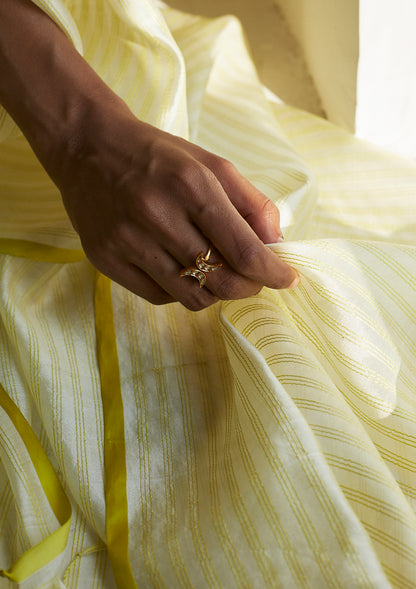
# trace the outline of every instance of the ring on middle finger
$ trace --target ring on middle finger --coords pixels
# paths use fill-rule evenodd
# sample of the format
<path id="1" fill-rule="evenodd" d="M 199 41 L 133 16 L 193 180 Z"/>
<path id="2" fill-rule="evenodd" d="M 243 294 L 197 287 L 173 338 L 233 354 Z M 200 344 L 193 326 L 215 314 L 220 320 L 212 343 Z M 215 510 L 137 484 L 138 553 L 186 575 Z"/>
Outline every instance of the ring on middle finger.
<path id="1" fill-rule="evenodd" d="M 183 268 L 180 272 L 181 277 L 189 276 L 194 278 L 198 280 L 200 289 L 204 286 L 206 282 L 206 274 L 214 271 L 218 269 L 222 266 L 222 263 L 209 263 L 209 259 L 211 255 L 212 251 L 212 247 L 210 245 L 205 257 L 201 251 L 197 256 L 195 262 L 195 266 L 191 266 Z"/>

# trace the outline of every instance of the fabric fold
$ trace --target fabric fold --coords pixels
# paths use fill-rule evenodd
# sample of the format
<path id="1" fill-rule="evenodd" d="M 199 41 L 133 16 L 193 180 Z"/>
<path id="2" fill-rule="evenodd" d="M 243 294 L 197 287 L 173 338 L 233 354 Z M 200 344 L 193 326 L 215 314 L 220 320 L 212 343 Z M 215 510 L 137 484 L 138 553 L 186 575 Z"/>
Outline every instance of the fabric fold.
<path id="1" fill-rule="evenodd" d="M 39 0 L 35 2 L 64 29 L 91 65 L 141 120 L 191 140 L 228 159 L 279 207 L 286 243 L 270 245 L 276 254 L 299 270 L 300 286 L 288 291 L 262 290 L 256 297 L 219 303 L 197 314 L 176 303 L 156 307 L 97 273 L 87 261 L 55 187 L 9 119 L 0 111 L 0 376 L 1 471 L 0 482 L 0 563 L 5 587 L 90 587 L 255 588 L 412 589 L 416 576 L 416 333 L 415 164 L 382 153 L 322 120 L 273 100 L 262 88 L 248 54 L 238 21 L 230 16 L 215 20 L 187 15 L 151 0 Z"/>
<path id="2" fill-rule="evenodd" d="M 32 582 L 41 583 L 43 572 L 39 575 L 40 570 L 52 567 L 60 574 L 64 568 L 63 558 L 66 550 L 72 513 L 72 509 L 61 483 L 55 471 L 31 427 L 0 384 L 0 405 L 3 416 L 1 420 L 1 461 L 6 467 L 11 486 L 17 497 L 22 494 L 20 506 L 25 503 L 24 496 L 27 492 L 28 507 L 34 509 L 33 523 L 27 530 L 29 547 L 5 570 L 0 570 L 0 576 L 19 584 L 24 582 L 31 577 L 35 577 Z M 36 513 L 37 509 L 46 510 L 45 499 L 49 507 L 50 513 Z M 26 479 L 25 490 L 18 491 L 20 485 Z M 39 493 L 44 493 L 44 500 L 37 497 Z M 7 419 L 11 421 L 12 426 L 7 424 Z M 37 478 L 36 483 L 33 477 L 34 473 Z"/>

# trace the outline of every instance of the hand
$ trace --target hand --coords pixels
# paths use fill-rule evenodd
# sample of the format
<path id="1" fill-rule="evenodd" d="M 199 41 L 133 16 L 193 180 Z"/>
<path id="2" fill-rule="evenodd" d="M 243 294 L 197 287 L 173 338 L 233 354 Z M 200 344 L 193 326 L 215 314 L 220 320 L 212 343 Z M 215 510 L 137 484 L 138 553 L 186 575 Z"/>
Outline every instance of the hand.
<path id="1" fill-rule="evenodd" d="M 90 261 L 103 273 L 138 295 L 155 304 L 179 301 L 193 311 L 205 308 L 219 299 L 235 299 L 255 295 L 265 285 L 272 288 L 285 288 L 297 281 L 297 273 L 264 245 L 279 240 L 280 234 L 278 208 L 243 177 L 232 164 L 182 139 L 166 133 L 137 120 L 120 100 L 93 109 L 85 119 L 81 142 L 55 160 L 53 176 L 61 191 L 65 206 Z M 198 252 L 206 252 L 210 244 L 214 247 L 210 262 L 222 262 L 222 268 L 207 275 L 206 287 L 200 289 L 198 281 L 191 277 L 180 277 L 180 270 L 185 266 L 193 265 Z"/>
<path id="2" fill-rule="evenodd" d="M 0 100 L 19 125 L 46 170 L 59 187 L 68 213 L 80 237 L 87 256 L 98 269 L 133 292 L 156 304 L 179 301 L 191 310 L 200 310 L 219 299 L 236 299 L 256 294 L 264 284 L 273 288 L 285 288 L 296 282 L 297 274 L 263 244 L 280 238 L 279 215 L 275 206 L 238 173 L 230 163 L 198 147 L 139 121 L 78 53 L 65 35 L 45 13 L 29 0 L 3 0 L 0 4 L 0 79 Z M 210 262 L 222 262 L 222 268 L 207 275 L 207 285 L 201 289 L 194 277 L 180 277 L 181 268 L 194 264 L 199 251 L 206 253 L 210 244 L 214 249 Z"/>

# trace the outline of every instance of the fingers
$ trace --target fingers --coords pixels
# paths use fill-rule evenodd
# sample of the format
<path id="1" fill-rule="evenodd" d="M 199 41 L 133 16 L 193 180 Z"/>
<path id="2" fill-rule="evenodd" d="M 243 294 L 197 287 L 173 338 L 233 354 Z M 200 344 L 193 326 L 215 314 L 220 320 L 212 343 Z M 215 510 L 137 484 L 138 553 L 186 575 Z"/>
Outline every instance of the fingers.
<path id="1" fill-rule="evenodd" d="M 295 284 L 298 277 L 297 272 L 266 247 L 264 242 L 273 242 L 281 240 L 281 234 L 278 222 L 279 214 L 275 206 L 238 173 L 232 164 L 195 146 L 191 146 L 193 158 L 178 158 L 174 175 L 169 177 L 173 200 L 188 216 L 187 222 L 193 223 L 198 229 L 204 240 L 213 244 L 221 254 L 224 261 L 235 274 L 245 278 L 258 285 L 274 288 L 287 288 Z M 240 297 L 248 295 L 242 289 L 242 283 L 238 284 L 238 276 L 233 276 L 224 274 L 225 283 L 215 289 L 220 298 L 240 298 L 222 295 L 221 289 L 225 288 L 228 293 L 233 292 L 241 293 Z M 203 163 L 194 159 L 196 155 L 212 166 L 232 194 L 226 193 L 216 174 Z M 179 250 L 170 251 L 179 260 L 186 249 L 183 245 Z M 190 245 L 200 241 L 189 240 L 188 252 L 192 249 Z M 175 222 L 175 230 L 178 231 L 177 218 L 170 216 Z M 193 250 L 192 260 L 200 250 Z M 180 237 L 187 234 L 179 230 Z M 172 242 L 176 241 L 175 236 L 171 234 Z"/>
<path id="2" fill-rule="evenodd" d="M 219 256 L 218 252 L 214 249 L 207 262 L 214 265 L 218 262 L 222 265 L 205 274 L 206 283 L 204 289 L 208 289 L 217 299 L 228 300 L 247 298 L 256 294 L 260 291 L 263 285 L 237 273 L 232 269 L 226 261 Z M 183 268 L 196 268 L 195 246 L 189 245 L 187 249 L 189 253 L 185 257 L 182 250 L 177 256 L 184 264 Z M 187 292 L 191 286 L 194 290 L 198 285 L 193 277 L 182 276 L 182 283 Z M 197 253 L 197 256 L 201 251 L 204 257 L 209 249 L 209 244 L 204 244 Z"/>
<path id="3" fill-rule="evenodd" d="M 205 232 L 212 242 L 218 244 L 221 253 L 237 273 L 270 288 L 277 289 L 292 288 L 297 282 L 299 277 L 297 271 L 281 260 L 276 254 L 266 247 L 251 228 L 241 220 L 238 214 L 231 210 L 223 216 L 223 222 L 232 228 L 226 235 L 221 235 L 220 228 L 212 225 L 212 215 L 208 211 L 204 217 L 205 225 Z"/>
<path id="4" fill-rule="evenodd" d="M 193 311 L 199 311 L 213 304 L 218 301 L 218 297 L 207 288 L 200 288 L 198 281 L 194 278 L 183 278 L 180 274 L 183 266 L 166 251 L 161 251 L 158 257 L 159 262 L 156 269 L 151 259 L 141 259 L 142 267 L 154 281 L 158 283 L 165 292 L 169 293 L 174 300 L 181 302 L 184 306 Z"/>
<path id="5" fill-rule="evenodd" d="M 102 256 L 95 256 L 87 255 L 90 261 L 100 272 L 137 295 L 156 305 L 163 305 L 176 300 L 145 272 L 133 264 L 120 260 L 114 256 L 106 255 L 104 251 Z"/>
<path id="6" fill-rule="evenodd" d="M 195 157 L 211 170 L 222 186 L 228 198 L 233 204 L 240 214 L 253 229 L 260 239 L 265 243 L 274 243 L 282 240 L 283 236 L 280 226 L 280 215 L 277 206 L 243 176 L 231 162 L 223 158 L 219 157 L 196 146 L 192 145 L 192 152 Z"/>
<path id="7" fill-rule="evenodd" d="M 198 283 L 195 278 L 180 279 L 180 284 L 174 283 L 183 268 L 191 266 L 195 267 L 196 256 L 201 252 L 205 255 L 210 245 L 209 241 L 185 215 L 177 215 L 173 227 L 171 223 L 165 223 L 165 229 L 159 226 L 158 239 L 165 252 L 161 254 L 159 271 L 157 277 L 153 276 L 162 286 L 166 290 L 173 293 L 182 302 L 188 295 L 191 284 L 194 291 L 199 290 Z M 208 280 L 204 290 L 208 289 L 216 299 L 226 300 L 231 299 L 245 298 L 257 294 L 261 289 L 263 284 L 253 280 L 236 272 L 224 258 L 220 257 L 214 246 L 214 251 L 208 262 L 213 263 L 218 261 L 222 264 L 220 269 L 214 272 L 209 272 L 207 276 Z M 149 260 L 147 269 L 151 275 L 153 273 L 152 264 L 153 260 Z M 171 261 L 166 258 L 167 253 L 180 266 L 172 265 Z M 141 264 L 145 263 L 141 255 Z M 134 248 L 135 253 L 138 248 Z"/>
<path id="8" fill-rule="evenodd" d="M 89 256 L 90 260 L 100 271 L 131 291 L 154 304 L 164 304 L 174 301 L 178 301 L 192 311 L 199 311 L 217 302 L 219 298 L 224 299 L 235 299 L 248 297 L 258 293 L 262 286 L 238 275 L 224 261 L 218 270 L 207 273 L 207 282 L 205 287 L 200 288 L 198 280 L 193 277 L 181 277 L 181 270 L 186 266 L 195 267 L 195 252 L 198 248 L 205 254 L 209 248 L 206 241 L 194 230 L 197 239 L 192 240 L 183 240 L 176 243 L 176 256 L 172 255 L 155 243 L 148 242 L 142 237 L 140 247 L 132 244 L 126 257 L 120 259 L 115 252 L 101 248 L 97 256 Z M 210 257 L 209 263 L 213 263 L 215 254 Z M 186 235 L 186 227 L 182 234 Z"/>
<path id="9" fill-rule="evenodd" d="M 225 193 L 222 186 L 212 174 L 206 174 L 206 181 L 205 185 L 199 180 L 200 191 L 198 200 L 193 202 L 192 220 L 198 227 L 200 231 L 219 251 L 222 257 L 236 273 L 256 283 L 276 289 L 292 287 L 298 279 L 298 274 L 294 269 L 284 262 L 266 246 L 254 230 L 241 215 Z"/>
<path id="10" fill-rule="evenodd" d="M 154 304 L 159 305 L 176 301 L 180 302 L 191 311 L 199 311 L 217 302 L 219 298 L 207 289 L 198 287 L 198 282 L 194 279 L 191 285 L 182 279 L 180 275 L 181 265 L 166 252 L 160 249 L 157 245 L 146 248 L 146 253 L 138 256 L 134 252 L 129 258 L 136 259 L 136 263 L 132 263 L 128 258 L 120 259 L 113 257 L 112 259 L 104 254 L 104 264 L 99 260 L 91 260 L 98 269 L 112 279 L 139 296 Z"/>
<path id="11" fill-rule="evenodd" d="M 279 211 L 275 204 L 238 172 L 237 168 L 228 161 L 217 157 L 216 161 L 212 163 L 212 169 L 222 186 L 229 199 L 233 204 L 239 213 L 252 228 L 259 238 L 265 243 L 275 243 L 282 240 L 283 236 L 280 226 L 280 216 Z"/>
<path id="12" fill-rule="evenodd" d="M 200 310 L 213 304 L 218 300 L 240 299 L 256 295 L 261 289 L 263 284 L 252 280 L 237 273 L 219 254 L 215 249 L 206 261 L 210 264 L 221 263 L 220 267 L 205 274 L 206 283 L 201 289 L 197 276 L 182 276 L 181 271 L 185 268 L 197 269 L 196 257 L 200 252 L 205 257 L 209 247 L 208 242 L 198 232 L 196 228 L 191 232 L 184 222 L 182 230 L 178 231 L 178 236 L 183 236 L 181 241 L 169 242 L 170 252 L 156 246 L 148 247 L 137 257 L 137 251 L 133 247 L 131 251 L 132 260 L 135 260 L 135 265 L 140 264 L 142 270 L 166 293 L 189 309 L 195 311 Z"/>
<path id="13" fill-rule="evenodd" d="M 186 214 L 189 202 L 180 211 L 159 205 L 156 212 L 147 213 L 146 208 L 141 208 L 141 215 L 152 219 L 156 226 L 145 236 L 134 231 L 124 232 L 124 246 L 128 245 L 127 263 L 141 269 L 151 280 L 152 286 L 146 287 L 153 299 L 164 298 L 153 289 L 156 283 L 165 294 L 192 310 L 199 310 L 212 304 L 218 300 L 239 299 L 256 295 L 265 284 L 272 288 L 287 288 L 297 281 L 297 272 L 279 259 L 277 255 L 269 250 L 228 199 L 220 183 L 210 176 L 208 184 L 204 185 L 205 171 L 198 178 L 198 194 L 202 202 L 211 204 L 195 207 L 194 220 Z M 207 285 L 201 289 L 195 277 L 180 277 L 181 268 L 195 265 L 195 258 L 201 252 L 206 253 L 210 242 L 215 246 L 210 262 L 222 262 L 222 268 L 207 275 Z M 143 285 L 135 285 L 133 275 L 127 284 L 126 278 L 119 277 L 118 281 L 143 297 Z M 175 204 L 183 195 L 174 193 Z M 154 195 L 153 204 L 157 201 Z"/>
<path id="14" fill-rule="evenodd" d="M 179 301 L 189 309 L 196 311 L 212 305 L 219 299 L 238 299 L 254 295 L 265 285 L 271 288 L 287 288 L 294 285 L 298 278 L 296 271 L 285 263 L 264 244 L 278 241 L 280 236 L 279 213 L 272 203 L 239 174 L 231 164 L 215 156 L 209 156 L 202 150 L 183 141 L 164 134 L 163 141 L 150 142 L 150 148 L 140 153 L 140 165 L 124 167 L 125 162 L 114 164 L 114 149 L 108 157 L 108 169 L 115 168 L 112 188 L 108 189 L 108 179 L 102 177 L 101 166 L 96 170 L 93 165 L 97 158 L 88 158 L 83 175 L 93 187 L 88 191 L 77 183 L 71 193 L 86 192 L 87 198 L 77 198 L 70 202 L 84 248 L 92 262 L 100 271 L 136 294 L 155 304 Z M 202 289 L 195 278 L 179 276 L 182 268 L 195 265 L 195 258 L 201 251 L 205 254 L 210 243 L 215 248 L 210 261 L 223 263 L 221 268 L 207 274 L 207 283 Z"/>
<path id="15" fill-rule="evenodd" d="M 239 299 L 253 296 L 261 290 L 263 283 L 239 274 L 215 249 L 207 262 L 211 263 L 220 262 L 223 266 L 206 274 L 207 284 L 201 289 L 195 277 L 180 277 L 181 270 L 187 266 L 196 267 L 195 256 L 202 251 L 204 256 L 208 249 L 208 242 L 195 227 L 190 230 L 189 222 L 184 222 L 179 226 L 175 242 L 164 236 L 169 245 L 170 252 L 159 245 L 141 236 L 140 242 L 129 244 L 127 253 L 120 259 L 116 250 L 100 248 L 98 256 L 89 256 L 93 264 L 103 273 L 134 293 L 154 304 L 158 305 L 178 301 L 192 311 L 199 311 L 213 304 L 220 299 Z M 164 233 L 160 231 L 159 240 Z"/>

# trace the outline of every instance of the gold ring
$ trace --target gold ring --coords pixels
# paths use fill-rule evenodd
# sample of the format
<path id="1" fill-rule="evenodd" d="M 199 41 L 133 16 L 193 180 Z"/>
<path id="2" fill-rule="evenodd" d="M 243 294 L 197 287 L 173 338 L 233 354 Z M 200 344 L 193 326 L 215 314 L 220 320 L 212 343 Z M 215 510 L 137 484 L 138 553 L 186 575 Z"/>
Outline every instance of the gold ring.
<path id="1" fill-rule="evenodd" d="M 212 264 L 208 263 L 209 258 L 212 252 L 211 245 L 204 257 L 202 251 L 196 256 L 195 266 L 190 266 L 182 269 L 180 273 L 181 277 L 189 276 L 193 277 L 197 279 L 199 283 L 199 287 L 201 288 L 205 285 L 206 281 L 206 274 L 216 270 L 222 266 L 222 263 L 214 263 Z"/>

